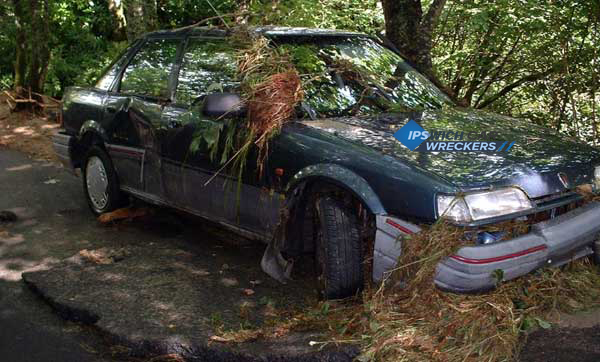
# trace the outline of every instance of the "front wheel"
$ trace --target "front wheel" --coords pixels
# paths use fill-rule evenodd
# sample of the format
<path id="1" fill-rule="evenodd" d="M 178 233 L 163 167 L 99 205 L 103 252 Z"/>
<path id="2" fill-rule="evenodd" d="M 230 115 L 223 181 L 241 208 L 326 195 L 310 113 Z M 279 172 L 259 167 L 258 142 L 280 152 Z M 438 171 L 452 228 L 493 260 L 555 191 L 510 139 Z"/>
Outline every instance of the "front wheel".
<path id="1" fill-rule="evenodd" d="M 87 154 L 84 165 L 82 168 L 84 193 L 91 211 L 96 215 L 98 215 L 115 210 L 122 205 L 123 197 L 119 188 L 118 179 L 109 156 L 103 149 L 97 146 L 92 146 Z"/>
<path id="2" fill-rule="evenodd" d="M 315 199 L 314 232 L 316 249 L 315 256 L 318 275 L 318 290 L 322 298 L 329 299 L 338 299 L 353 296 L 364 287 L 363 263 L 363 248 L 361 242 L 359 224 L 357 217 L 350 208 L 344 206 L 343 202 L 331 196 L 323 196 Z"/>

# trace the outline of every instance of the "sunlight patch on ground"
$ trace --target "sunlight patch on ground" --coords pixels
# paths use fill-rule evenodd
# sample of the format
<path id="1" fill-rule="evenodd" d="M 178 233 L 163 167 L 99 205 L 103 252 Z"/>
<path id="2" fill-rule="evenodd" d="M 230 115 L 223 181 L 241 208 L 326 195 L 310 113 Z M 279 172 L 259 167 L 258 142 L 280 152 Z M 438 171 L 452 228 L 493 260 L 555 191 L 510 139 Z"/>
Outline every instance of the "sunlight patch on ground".
<path id="1" fill-rule="evenodd" d="M 21 171 L 28 170 L 32 168 L 32 165 L 30 164 L 23 164 L 23 165 L 6 168 L 6 171 L 11 171 L 9 172 L 17 171 Z"/>
<path id="2" fill-rule="evenodd" d="M 16 234 L 12 235 L 5 231 L 1 231 L 3 232 L 0 232 L 0 247 L 7 245 L 15 245 L 21 243 L 25 240 L 23 234 Z"/>
<path id="3" fill-rule="evenodd" d="M 21 258 L 11 258 L 0 260 L 0 279 L 7 281 L 17 281 L 21 280 L 21 274 L 26 271 L 31 271 L 48 270 L 51 266 L 59 261 L 59 260 L 53 257 L 47 257 L 39 261 L 26 260 Z"/>
<path id="4" fill-rule="evenodd" d="M 21 134 L 27 136 L 31 136 L 38 135 L 38 133 L 32 128 L 28 126 L 22 126 L 13 129 L 13 133 L 16 133 Z"/>

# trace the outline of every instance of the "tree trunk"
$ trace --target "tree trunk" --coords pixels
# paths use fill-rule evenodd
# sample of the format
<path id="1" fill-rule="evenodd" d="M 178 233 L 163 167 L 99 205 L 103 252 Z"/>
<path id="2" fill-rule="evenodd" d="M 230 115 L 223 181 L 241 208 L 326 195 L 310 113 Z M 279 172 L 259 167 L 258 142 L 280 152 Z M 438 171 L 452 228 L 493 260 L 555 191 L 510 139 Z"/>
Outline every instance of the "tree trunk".
<path id="1" fill-rule="evenodd" d="M 440 81 L 433 67 L 431 52 L 433 45 L 432 40 L 435 27 L 447 0 L 433 0 L 428 10 L 424 15 L 421 0 L 382 0 L 385 22 L 386 37 L 395 45 L 405 58 L 418 70 L 426 76 L 437 86 L 455 100 L 457 100 L 455 92 Z"/>
<path id="2" fill-rule="evenodd" d="M 156 30 L 158 29 L 157 3 L 156 0 L 143 0 L 143 7 L 145 23 L 145 32 Z"/>
<path id="3" fill-rule="evenodd" d="M 21 93 L 26 79 L 26 51 L 27 53 L 26 43 L 27 35 L 25 25 L 27 23 L 26 18 L 26 11 L 24 1 L 17 0 L 13 0 L 15 18 L 16 36 L 16 44 L 14 68 L 14 88 L 17 93 Z"/>
<path id="4" fill-rule="evenodd" d="M 420 29 L 421 27 L 422 11 L 420 0 L 383 0 L 382 3 L 384 12 L 386 36 L 418 70 L 422 71 L 431 67 L 431 59 L 427 59 L 430 49 L 425 49 L 424 39 L 422 39 Z"/>
<path id="5" fill-rule="evenodd" d="M 50 35 L 49 24 L 50 13 L 48 0 L 30 0 L 30 5 L 31 27 L 29 32 L 30 50 L 30 59 L 27 86 L 34 92 L 43 93 L 44 89 L 44 85 L 50 59 L 49 42 L 48 36 Z"/>
<path id="6" fill-rule="evenodd" d="M 123 2 L 127 27 L 127 37 L 130 42 L 147 32 L 156 29 L 158 24 L 156 0 L 127 0 Z"/>
<path id="7" fill-rule="evenodd" d="M 111 34 L 112 40 L 120 41 L 126 39 L 126 20 L 123 8 L 123 4 L 122 1 L 108 0 L 108 8 L 114 19 L 115 28 Z"/>

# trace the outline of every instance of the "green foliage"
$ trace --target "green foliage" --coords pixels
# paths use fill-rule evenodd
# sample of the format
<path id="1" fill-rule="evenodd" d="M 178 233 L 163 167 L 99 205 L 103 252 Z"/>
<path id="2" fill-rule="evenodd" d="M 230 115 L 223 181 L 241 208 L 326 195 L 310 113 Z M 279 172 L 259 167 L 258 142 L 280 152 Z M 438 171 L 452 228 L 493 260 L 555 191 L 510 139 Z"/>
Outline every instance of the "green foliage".
<path id="1" fill-rule="evenodd" d="M 500 0 L 492 2 L 448 0 L 433 33 L 433 62 L 441 80 L 468 105 L 515 116 L 525 117 L 537 124 L 551 127 L 590 142 L 597 142 L 600 99 L 598 87 L 600 75 L 600 2 L 581 0 L 567 2 L 525 0 L 521 1 Z M 380 1 L 372 0 L 230 0 L 216 1 L 156 0 L 157 28 L 174 28 L 192 24 L 216 15 L 215 10 L 233 24 L 234 18 L 228 15 L 236 12 L 251 25 L 265 25 L 300 26 L 339 29 L 375 34 L 383 32 L 384 20 Z M 59 98 L 66 87 L 74 85 L 89 85 L 127 44 L 116 32 L 120 21 L 109 7 L 109 1 L 66 0 L 49 0 L 51 13 L 50 33 L 47 37 L 51 53 L 45 92 Z M 6 1 L 0 4 L 0 87 L 11 87 L 15 55 L 15 26 L 13 3 Z M 309 48 L 296 47 L 290 54 L 302 74 L 320 74 L 325 64 Z M 422 1 L 424 14 L 433 1 Z M 221 25 L 221 20 L 215 18 L 206 24 Z"/>
<path id="2" fill-rule="evenodd" d="M 589 141 L 597 137 L 594 128 L 600 102 L 598 86 L 600 34 L 598 27 L 600 8 L 599 1 L 581 1 L 559 2 L 526 0 L 517 2 L 506 0 L 488 2 L 455 0 L 448 3 L 442 15 L 434 37 L 434 62 L 441 77 L 467 103 L 475 107 L 486 107 L 498 112 L 531 119 L 535 123 L 554 128 Z"/>
<path id="3" fill-rule="evenodd" d="M 52 2 L 52 19 L 51 28 L 54 35 L 50 40 L 52 53 L 46 83 L 46 93 L 55 96 L 61 96 L 64 88 L 74 85 L 91 85 L 102 71 L 126 46 L 125 42 L 111 41 L 115 21 L 105 2 L 96 2 L 80 0 L 56 0 Z"/>
<path id="4" fill-rule="evenodd" d="M 0 32 L 0 89 L 5 88 L 12 83 L 13 63 L 15 59 L 15 24 L 12 14 L 13 10 L 9 2 L 0 2 L 0 29 L 3 29 Z"/>
<path id="5" fill-rule="evenodd" d="M 251 4 L 250 9 L 253 15 L 251 19 L 252 23 L 262 25 L 271 25 L 269 24 L 303 27 L 314 27 L 357 31 L 372 34 L 379 32 L 383 29 L 383 15 L 378 5 L 378 1 L 372 0 L 322 0 L 318 1 L 312 0 L 264 0 L 260 1 L 254 0 Z"/>
<path id="6" fill-rule="evenodd" d="M 215 13 L 206 0 L 195 1 L 193 0 L 159 0 L 157 10 L 159 22 L 159 28 L 175 28 L 193 24 L 203 19 L 216 16 Z M 233 13 L 238 10 L 238 1 L 234 0 L 211 0 L 211 3 L 214 7 L 221 15 Z M 217 19 L 211 23 L 218 26 L 221 22 Z"/>

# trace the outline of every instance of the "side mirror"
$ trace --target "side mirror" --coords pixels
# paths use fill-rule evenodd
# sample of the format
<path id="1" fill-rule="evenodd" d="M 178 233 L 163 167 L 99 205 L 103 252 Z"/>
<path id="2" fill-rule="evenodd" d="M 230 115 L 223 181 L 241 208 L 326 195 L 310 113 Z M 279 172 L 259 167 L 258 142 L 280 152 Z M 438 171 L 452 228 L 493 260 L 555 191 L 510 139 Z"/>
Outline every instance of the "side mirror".
<path id="1" fill-rule="evenodd" d="M 203 101 L 202 111 L 203 115 L 213 118 L 232 118 L 244 116 L 246 112 L 244 101 L 242 99 L 238 94 L 232 93 L 214 93 L 212 94 L 206 95 Z"/>

